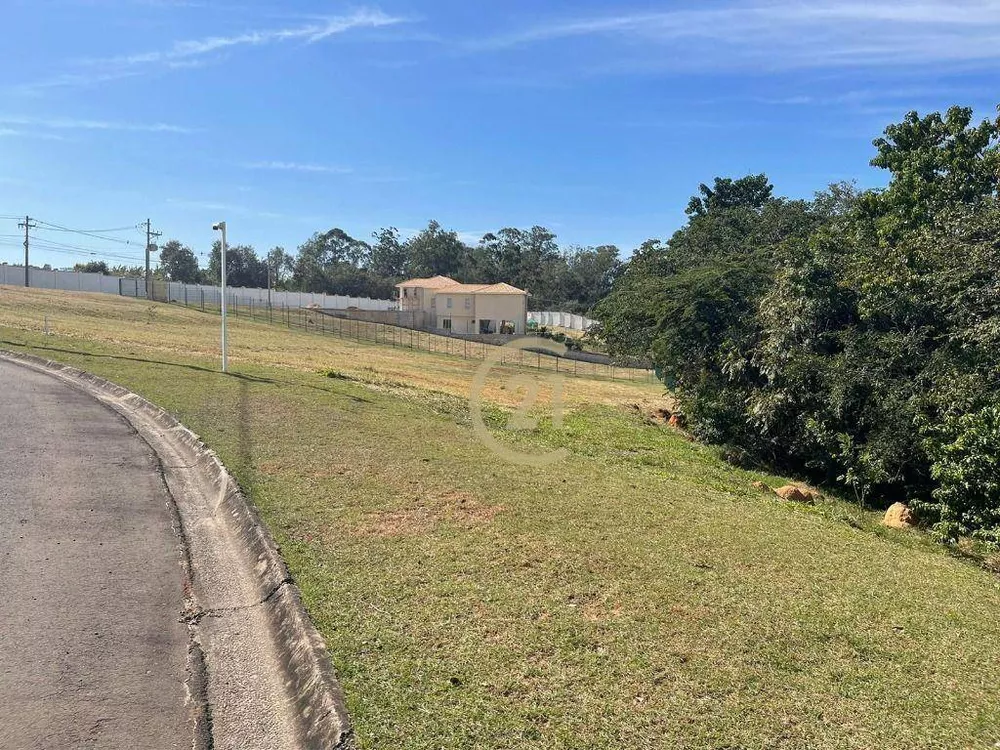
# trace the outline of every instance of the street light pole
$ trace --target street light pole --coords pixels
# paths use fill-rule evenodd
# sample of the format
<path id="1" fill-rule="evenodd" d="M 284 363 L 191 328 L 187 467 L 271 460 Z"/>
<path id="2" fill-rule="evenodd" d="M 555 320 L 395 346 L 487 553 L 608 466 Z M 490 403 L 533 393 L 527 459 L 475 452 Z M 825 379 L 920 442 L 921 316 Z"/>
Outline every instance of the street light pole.
<path id="1" fill-rule="evenodd" d="M 221 232 L 221 341 L 222 353 L 222 371 L 227 373 L 227 314 L 226 291 L 226 268 L 227 264 L 226 260 L 227 252 L 227 226 L 225 221 L 213 225 L 213 229 Z"/>

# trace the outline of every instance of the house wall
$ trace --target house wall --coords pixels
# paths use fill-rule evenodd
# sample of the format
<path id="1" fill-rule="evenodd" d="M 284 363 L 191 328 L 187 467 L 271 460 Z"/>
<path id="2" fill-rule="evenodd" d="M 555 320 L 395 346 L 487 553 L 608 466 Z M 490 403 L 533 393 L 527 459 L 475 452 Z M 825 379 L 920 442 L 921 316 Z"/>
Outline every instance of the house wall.
<path id="1" fill-rule="evenodd" d="M 516 334 L 524 334 L 526 327 L 526 295 L 481 294 L 476 296 L 475 303 L 476 320 L 493 320 L 498 331 L 501 320 L 514 321 Z M 475 331 L 478 333 L 478 323 Z"/>
<path id="2" fill-rule="evenodd" d="M 428 313 L 432 312 L 434 308 L 432 301 L 434 297 L 433 290 L 427 289 L 420 287 L 402 287 L 400 290 L 400 309 L 411 311 L 416 311 Z M 402 296 L 405 290 L 407 296 Z"/>
<path id="3" fill-rule="evenodd" d="M 448 315 L 447 311 L 440 311 L 437 316 L 437 330 L 444 330 L 443 320 L 447 318 L 451 319 L 452 323 L 451 332 L 457 334 L 468 334 L 477 332 L 478 328 L 474 317 L 468 314 L 458 315 Z"/>

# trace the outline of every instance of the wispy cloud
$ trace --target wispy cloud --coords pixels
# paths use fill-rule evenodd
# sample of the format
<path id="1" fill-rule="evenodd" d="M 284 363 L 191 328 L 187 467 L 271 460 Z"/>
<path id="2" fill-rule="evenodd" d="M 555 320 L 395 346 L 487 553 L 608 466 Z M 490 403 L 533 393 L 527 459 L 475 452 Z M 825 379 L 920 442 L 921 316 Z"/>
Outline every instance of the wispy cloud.
<path id="1" fill-rule="evenodd" d="M 89 87 L 138 75 L 140 71 L 134 70 L 121 70 L 102 72 L 92 70 L 78 73 L 65 73 L 26 83 L 15 85 L 9 88 L 12 93 L 31 96 L 43 95 L 47 90 L 71 87 Z"/>
<path id="2" fill-rule="evenodd" d="M 78 60 L 73 70 L 44 79 L 11 87 L 12 92 L 37 96 L 47 90 L 67 87 L 88 86 L 139 75 L 154 70 L 171 70 L 199 68 L 225 58 L 227 53 L 241 47 L 256 47 L 291 41 L 313 44 L 355 29 L 373 29 L 401 24 L 408 19 L 392 16 L 375 9 L 359 9 L 345 15 L 316 18 L 300 26 L 266 29 L 177 41 L 165 48 L 118 56 Z"/>
<path id="3" fill-rule="evenodd" d="M 0 137 L 11 137 L 28 138 L 50 140 L 66 140 L 63 136 L 55 134 L 21 130 L 0 126 Z"/>
<path id="4" fill-rule="evenodd" d="M 53 118 L 38 118 L 0 115 L 0 124 L 7 126 L 11 125 L 25 127 L 61 130 L 122 131 L 157 133 L 187 134 L 196 132 L 194 129 L 165 123 L 152 123 L 146 124 L 140 123 L 85 119 Z"/>
<path id="5" fill-rule="evenodd" d="M 348 174 L 353 172 L 352 168 L 317 164 L 280 161 L 263 161 L 259 162 L 252 162 L 241 165 L 246 169 L 287 171 L 313 173 L 344 174 Z"/>
<path id="6" fill-rule="evenodd" d="M 899 0 L 893 3 L 771 0 L 753 0 L 726 5 L 641 13 L 565 18 L 507 34 L 465 43 L 466 51 L 496 51 L 584 36 L 628 43 L 624 48 L 637 56 L 628 58 L 627 66 L 645 64 L 651 67 L 715 69 L 736 67 L 750 63 L 763 69 L 1000 61 L 1000 4 L 992 0 Z"/>
<path id="7" fill-rule="evenodd" d="M 354 29 L 365 28 L 377 28 L 402 23 L 405 19 L 388 15 L 378 10 L 360 9 L 346 16 L 328 17 L 302 26 L 254 31 L 227 36 L 211 36 L 193 40 L 176 41 L 169 48 L 141 53 L 84 61 L 87 65 L 123 69 L 161 64 L 177 67 L 183 65 L 194 65 L 199 58 L 231 48 L 245 46 L 260 46 L 289 41 L 301 41 L 312 44 Z"/>
<path id="8" fill-rule="evenodd" d="M 287 220 L 306 223 L 314 223 L 320 220 L 317 216 L 299 216 L 267 210 L 260 210 L 241 205 L 223 202 L 186 199 L 168 198 L 166 203 L 177 208 L 193 211 L 205 214 L 209 213 L 219 215 L 232 215 L 271 220 Z"/>

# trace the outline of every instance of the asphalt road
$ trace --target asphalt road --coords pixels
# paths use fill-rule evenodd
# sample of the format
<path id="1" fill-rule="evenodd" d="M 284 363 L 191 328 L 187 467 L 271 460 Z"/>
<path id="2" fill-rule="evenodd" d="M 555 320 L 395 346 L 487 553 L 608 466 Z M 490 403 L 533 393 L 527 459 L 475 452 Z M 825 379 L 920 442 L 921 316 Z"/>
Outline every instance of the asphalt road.
<path id="1" fill-rule="evenodd" d="M 0 360 L 0 748 L 7 750 L 91 748 L 191 748 L 192 732 L 186 700 L 187 626 L 179 621 L 183 608 L 183 574 L 179 544 L 152 452 L 121 418 L 88 396 L 48 376 Z"/>

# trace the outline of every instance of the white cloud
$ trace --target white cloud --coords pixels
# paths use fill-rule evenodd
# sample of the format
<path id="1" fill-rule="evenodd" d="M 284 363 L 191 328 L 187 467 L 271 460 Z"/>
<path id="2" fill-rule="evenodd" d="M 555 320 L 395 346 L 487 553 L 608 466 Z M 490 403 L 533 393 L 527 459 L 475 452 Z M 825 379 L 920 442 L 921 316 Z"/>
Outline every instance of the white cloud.
<path id="1" fill-rule="evenodd" d="M 260 162 L 253 162 L 242 165 L 248 169 L 287 171 L 314 173 L 347 174 L 351 173 L 353 170 L 349 168 L 336 166 L 280 161 L 264 161 Z"/>
<path id="2" fill-rule="evenodd" d="M 48 140 L 67 140 L 63 136 L 55 134 L 27 131 L 4 127 L 0 127 L 0 137 L 13 137 L 30 138 Z"/>
<path id="3" fill-rule="evenodd" d="M 226 52 L 239 47 L 252 47 L 297 40 L 309 44 L 319 42 L 354 29 L 386 27 L 402 23 L 407 19 L 387 15 L 379 10 L 359 9 L 347 15 L 322 17 L 298 27 L 268 29 L 178 41 L 166 48 L 139 53 L 102 58 L 79 60 L 74 70 L 45 79 L 9 87 L 15 94 L 38 95 L 49 89 L 92 85 L 142 74 L 150 70 L 161 69 L 171 70 L 197 68 L 226 57 Z"/>
<path id="4" fill-rule="evenodd" d="M 167 203 L 181 208 L 201 211 L 228 212 L 243 214 L 249 212 L 245 207 L 218 202 L 183 199 L 172 199 L 167 199 Z"/>
<path id="5" fill-rule="evenodd" d="M 629 43 L 624 49 L 634 54 L 628 65 L 680 69 L 733 68 L 750 64 L 767 69 L 999 61 L 1000 53 L 1000 4 L 994 0 L 899 0 L 893 3 L 771 0 L 752 0 L 719 6 L 563 19 L 509 34 L 466 43 L 467 51 L 491 51 L 572 38 L 593 37 Z"/>
<path id="6" fill-rule="evenodd" d="M 356 28 L 377 28 L 401 23 L 404 19 L 387 15 L 377 10 L 360 9 L 346 16 L 330 17 L 303 26 L 247 32 L 228 36 L 210 36 L 199 39 L 178 41 L 166 49 L 128 55 L 85 61 L 89 65 L 122 69 L 160 64 L 174 66 L 193 66 L 198 58 L 230 48 L 244 46 L 257 46 L 297 40 L 312 44 Z"/>
<path id="7" fill-rule="evenodd" d="M 322 221 L 316 216 L 300 216 L 267 210 L 260 210 L 241 205 L 222 202 L 185 199 L 168 198 L 166 203 L 177 208 L 206 214 L 211 213 L 220 219 L 225 217 L 218 214 L 226 214 L 249 218 L 291 221 L 306 223 L 315 223 Z"/>
<path id="8" fill-rule="evenodd" d="M 165 133 L 186 134 L 195 132 L 193 129 L 164 123 L 152 123 L 148 124 L 85 119 L 53 118 L 37 118 L 14 116 L 0 116 L 0 124 L 49 129 L 64 130 L 128 131 L 135 132 Z"/>
<path id="9" fill-rule="evenodd" d="M 66 73 L 28 83 L 20 84 L 10 87 L 12 93 L 33 96 L 39 95 L 48 90 L 66 87 L 87 87 L 131 77 L 139 74 L 139 71 L 131 70 L 118 70 L 105 72 L 90 71 L 81 73 Z"/>

